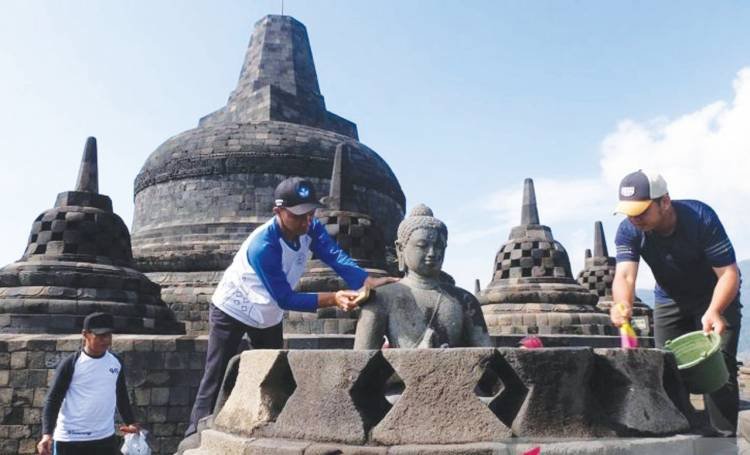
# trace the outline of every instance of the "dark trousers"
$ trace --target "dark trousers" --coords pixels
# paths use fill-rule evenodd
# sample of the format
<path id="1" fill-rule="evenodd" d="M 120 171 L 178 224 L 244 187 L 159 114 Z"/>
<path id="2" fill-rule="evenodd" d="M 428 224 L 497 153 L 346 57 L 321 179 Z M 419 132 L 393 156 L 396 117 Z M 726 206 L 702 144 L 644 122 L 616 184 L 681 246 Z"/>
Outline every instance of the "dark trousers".
<path id="1" fill-rule="evenodd" d="M 283 349 L 283 342 L 282 323 L 265 329 L 260 329 L 248 326 L 233 318 L 211 304 L 209 310 L 209 336 L 204 373 L 202 377 L 192 410 L 189 425 L 185 433 L 186 437 L 196 432 L 197 423 L 202 418 L 212 413 L 219 391 L 224 374 L 230 359 L 236 354 L 243 335 L 247 333 L 253 349 Z"/>
<path id="2" fill-rule="evenodd" d="M 737 363 L 736 356 L 741 324 L 741 305 L 738 297 L 725 310 L 722 315 L 728 324 L 722 336 L 721 348 L 729 374 L 729 380 L 727 384 L 716 392 L 704 395 L 706 410 L 712 427 L 722 435 L 731 436 L 736 433 L 739 407 L 739 392 L 737 378 Z M 657 301 L 654 311 L 654 326 L 656 347 L 663 348 L 665 342 L 689 332 L 702 329 L 701 318 L 708 306 L 708 302 L 677 302 L 673 300 Z"/>
<path id="3" fill-rule="evenodd" d="M 118 448 L 118 439 L 116 434 L 104 439 L 91 441 L 69 442 L 55 441 L 54 446 L 53 455 L 115 455 L 119 453 Z"/>

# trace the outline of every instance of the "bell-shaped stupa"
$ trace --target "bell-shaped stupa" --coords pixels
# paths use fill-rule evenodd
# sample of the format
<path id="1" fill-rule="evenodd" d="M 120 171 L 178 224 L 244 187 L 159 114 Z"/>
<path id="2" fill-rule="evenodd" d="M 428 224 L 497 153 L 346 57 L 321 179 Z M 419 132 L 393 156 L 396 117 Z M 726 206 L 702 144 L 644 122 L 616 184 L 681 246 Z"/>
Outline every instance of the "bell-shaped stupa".
<path id="1" fill-rule="evenodd" d="M 347 177 L 351 166 L 350 154 L 352 150 L 347 143 L 342 143 L 337 146 L 335 153 L 329 193 L 322 201 L 325 207 L 316 210 L 316 216 L 339 246 L 360 266 L 372 276 L 387 276 L 385 258 L 385 245 L 382 232 L 370 215 L 356 211 L 356 204 L 351 199 L 353 182 Z M 346 312 L 332 307 L 319 309 L 316 313 L 289 312 L 284 327 L 286 333 L 354 334 L 358 311 Z M 307 270 L 296 288 L 301 292 L 329 292 L 347 288 L 346 283 L 327 265 L 314 256 L 308 261 Z"/>
<path id="2" fill-rule="evenodd" d="M 593 256 L 587 248 L 584 268 L 578 275 L 577 282 L 598 297 L 597 307 L 608 313 L 613 304 L 612 289 L 616 266 L 616 259 L 609 256 L 602 223 L 596 220 L 594 228 L 594 245 Z M 633 309 L 632 325 L 640 336 L 653 335 L 653 310 L 644 303 L 636 296 Z"/>
<path id="3" fill-rule="evenodd" d="M 27 248 L 21 259 L 0 269 L 0 332 L 27 333 L 76 333 L 81 331 L 84 317 L 93 311 L 105 311 L 113 314 L 117 333 L 130 333 L 171 334 L 183 332 L 183 326 L 175 320 L 174 313 L 160 300 L 160 287 L 134 268 L 129 232 L 121 218 L 113 212 L 111 198 L 98 192 L 97 144 L 95 138 L 89 137 L 86 144 L 75 190 L 60 193 L 53 208 L 42 213 L 33 223 Z"/>
<path id="4" fill-rule="evenodd" d="M 496 256 L 493 277 L 490 284 L 478 294 L 490 334 L 546 334 L 607 335 L 615 333 L 608 316 L 595 307 L 597 298 L 577 283 L 572 275 L 569 259 L 565 249 L 553 236 L 550 228 L 540 224 L 533 181 L 527 178 L 524 183 L 521 225 L 512 228 L 508 241 L 501 247 Z"/>
<path id="5" fill-rule="evenodd" d="M 327 194 L 336 147 L 344 141 L 348 149 L 346 178 L 350 183 L 342 197 L 350 203 L 348 211 L 369 215 L 386 245 L 394 244 L 396 227 L 404 215 L 405 198 L 398 181 L 388 165 L 376 152 L 359 142 L 356 124 L 328 111 L 319 87 L 306 27 L 290 16 L 269 15 L 257 22 L 249 44 L 237 87 L 230 95 L 226 106 L 202 118 L 197 127 L 170 138 L 151 154 L 135 180 L 135 209 L 133 225 L 133 252 L 138 268 L 163 287 L 162 297 L 188 325 L 191 332 L 206 331 L 208 302 L 221 275 L 248 234 L 272 216 L 274 187 L 287 176 L 301 176 L 311 180 L 318 194 Z"/>

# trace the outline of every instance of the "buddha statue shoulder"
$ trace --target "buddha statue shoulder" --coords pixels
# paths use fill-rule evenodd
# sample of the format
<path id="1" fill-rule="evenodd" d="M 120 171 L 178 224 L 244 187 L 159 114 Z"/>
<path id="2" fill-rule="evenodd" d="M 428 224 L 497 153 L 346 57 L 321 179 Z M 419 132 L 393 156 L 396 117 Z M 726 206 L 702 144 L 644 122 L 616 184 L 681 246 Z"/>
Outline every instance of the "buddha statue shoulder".
<path id="1" fill-rule="evenodd" d="M 447 275 L 441 271 L 447 243 L 447 226 L 433 215 L 432 209 L 420 204 L 403 220 L 398 229 L 396 247 L 400 270 L 404 273 L 404 278 L 398 282 L 379 287 L 362 307 L 356 330 L 354 349 L 381 349 L 385 336 L 391 348 L 426 348 L 488 346 L 492 345 L 479 303 L 471 293 L 454 285 Z"/>

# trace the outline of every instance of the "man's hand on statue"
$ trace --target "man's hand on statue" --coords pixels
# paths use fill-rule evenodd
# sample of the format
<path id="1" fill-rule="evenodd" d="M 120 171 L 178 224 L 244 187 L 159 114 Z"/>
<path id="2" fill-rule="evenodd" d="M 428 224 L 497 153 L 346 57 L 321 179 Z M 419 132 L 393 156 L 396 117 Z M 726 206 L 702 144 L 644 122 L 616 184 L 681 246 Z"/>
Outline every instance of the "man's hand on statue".
<path id="1" fill-rule="evenodd" d="M 51 434 L 45 434 L 37 445 L 37 450 L 39 455 L 51 455 L 52 451 L 52 444 L 53 440 Z"/>
<path id="2" fill-rule="evenodd" d="M 610 310 L 610 315 L 611 321 L 613 325 L 619 328 L 625 322 L 629 321 L 632 316 L 632 307 L 628 305 L 619 303 L 621 304 L 613 304 Z"/>
<path id="3" fill-rule="evenodd" d="M 357 291 L 345 290 L 341 290 L 336 292 L 334 297 L 336 306 L 346 312 L 354 309 L 357 307 L 357 303 L 354 302 L 359 294 Z"/>
<path id="4" fill-rule="evenodd" d="M 367 287 L 371 289 L 387 284 L 397 282 L 401 279 L 400 278 L 394 277 L 380 277 L 376 278 L 374 277 L 368 276 L 364 283 L 364 287 Z"/>
<path id="5" fill-rule="evenodd" d="M 719 336 L 725 331 L 726 327 L 726 322 L 719 312 L 711 310 L 709 310 L 702 316 L 701 321 L 703 328 L 703 332 L 707 334 L 714 330 Z"/>

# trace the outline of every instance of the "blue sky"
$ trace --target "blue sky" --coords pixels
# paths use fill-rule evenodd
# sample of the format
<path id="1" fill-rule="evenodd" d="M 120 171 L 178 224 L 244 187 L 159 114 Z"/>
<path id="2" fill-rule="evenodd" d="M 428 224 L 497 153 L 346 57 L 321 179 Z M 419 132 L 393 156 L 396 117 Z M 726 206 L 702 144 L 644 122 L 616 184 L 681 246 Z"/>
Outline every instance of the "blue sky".
<path id="1" fill-rule="evenodd" d="M 541 220 L 567 248 L 575 274 L 583 264 L 583 249 L 592 245 L 594 220 L 603 220 L 611 251 L 618 218 L 611 215 L 620 176 L 639 167 L 658 169 L 665 175 L 674 198 L 700 198 L 716 207 L 742 259 L 750 258 L 750 214 L 744 213 L 750 191 L 746 175 L 750 168 L 750 59 L 749 2 L 544 1 L 529 2 L 285 0 L 285 11 L 307 25 L 321 89 L 330 110 L 357 123 L 361 141 L 377 151 L 391 166 L 406 193 L 408 208 L 423 201 L 448 225 L 450 236 L 445 268 L 463 286 L 472 290 L 474 277 L 488 283 L 494 255 L 520 217 L 521 190 L 524 177 L 536 179 Z M 150 153 L 168 137 L 195 126 L 200 117 L 224 105 L 237 80 L 253 24 L 265 14 L 280 12 L 281 1 L 140 1 L 11 1 L 0 5 L 0 150 L 4 216 L 0 221 L 0 266 L 21 257 L 33 218 L 53 205 L 56 194 L 73 188 L 85 138 L 91 134 L 99 140 L 100 191 L 113 199 L 115 211 L 131 226 L 134 178 Z M 650 275 L 643 270 L 639 287 L 649 287 Z"/>

